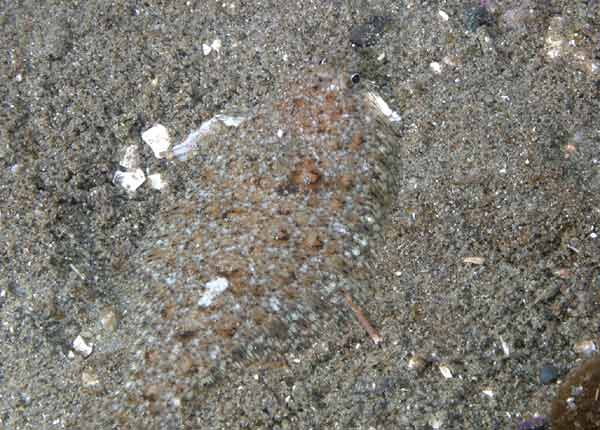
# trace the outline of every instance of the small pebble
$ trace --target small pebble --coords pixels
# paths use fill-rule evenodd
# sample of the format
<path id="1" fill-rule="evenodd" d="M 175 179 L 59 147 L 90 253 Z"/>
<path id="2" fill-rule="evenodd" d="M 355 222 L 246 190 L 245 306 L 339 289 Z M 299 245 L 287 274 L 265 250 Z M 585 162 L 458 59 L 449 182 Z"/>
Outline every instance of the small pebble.
<path id="1" fill-rule="evenodd" d="M 116 312 L 111 308 L 106 308 L 101 312 L 100 317 L 100 322 L 103 328 L 109 331 L 114 331 L 117 327 L 119 318 Z"/>
<path id="2" fill-rule="evenodd" d="M 471 32 L 475 32 L 480 26 L 491 25 L 495 22 L 493 16 L 489 13 L 485 7 L 480 6 L 467 11 L 465 15 L 466 19 L 466 24 L 467 30 Z"/>
<path id="3" fill-rule="evenodd" d="M 418 355 L 415 355 L 409 359 L 408 362 L 407 367 L 411 370 L 415 370 L 413 371 L 419 372 L 423 371 L 427 365 L 427 361 L 422 356 Z"/>
<path id="4" fill-rule="evenodd" d="M 544 365 L 540 370 L 539 377 L 540 383 L 544 385 L 548 385 L 554 382 L 558 379 L 558 371 L 554 366 L 550 365 Z"/>

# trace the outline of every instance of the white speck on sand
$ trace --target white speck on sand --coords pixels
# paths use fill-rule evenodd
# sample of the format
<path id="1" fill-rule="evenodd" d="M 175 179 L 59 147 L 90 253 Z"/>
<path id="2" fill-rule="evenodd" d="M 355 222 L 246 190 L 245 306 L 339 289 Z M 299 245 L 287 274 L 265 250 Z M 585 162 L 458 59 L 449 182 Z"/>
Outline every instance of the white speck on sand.
<path id="1" fill-rule="evenodd" d="M 209 307 L 213 302 L 216 297 L 217 297 L 229 287 L 229 281 L 225 278 L 218 278 L 205 284 L 204 288 L 205 288 L 204 292 L 197 304 L 202 307 Z"/>

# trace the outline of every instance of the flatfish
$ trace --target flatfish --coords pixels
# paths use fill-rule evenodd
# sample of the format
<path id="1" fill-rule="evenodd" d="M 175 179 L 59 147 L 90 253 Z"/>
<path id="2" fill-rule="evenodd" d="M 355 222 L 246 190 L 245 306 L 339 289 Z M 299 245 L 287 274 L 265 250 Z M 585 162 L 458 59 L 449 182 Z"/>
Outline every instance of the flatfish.
<path id="1" fill-rule="evenodd" d="M 129 370 L 129 389 L 139 393 L 138 415 L 148 428 L 176 428 L 181 425 L 179 408 L 216 374 L 243 370 L 249 366 L 266 366 L 312 347 L 326 331 L 344 332 L 358 323 L 345 297 L 369 297 L 370 249 L 380 243 L 380 231 L 397 186 L 400 164 L 398 154 L 398 119 L 375 93 L 352 83 L 351 76 L 323 64 L 304 71 L 235 128 L 227 128 L 199 142 L 184 161 L 170 160 L 174 167 L 183 162 L 195 172 L 176 197 L 165 202 L 137 260 L 139 293 L 133 308 L 145 327 L 133 349 L 138 353 Z"/>

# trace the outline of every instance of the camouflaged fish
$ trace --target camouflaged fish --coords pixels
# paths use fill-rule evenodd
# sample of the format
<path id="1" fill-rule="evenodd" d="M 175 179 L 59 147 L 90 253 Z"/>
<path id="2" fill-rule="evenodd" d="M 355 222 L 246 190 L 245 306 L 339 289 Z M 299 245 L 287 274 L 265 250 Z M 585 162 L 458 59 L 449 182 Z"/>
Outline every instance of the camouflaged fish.
<path id="1" fill-rule="evenodd" d="M 141 395 L 138 410 L 141 421 L 150 428 L 176 428 L 181 425 L 180 407 L 215 368 L 222 372 L 273 361 L 311 347 L 325 330 L 347 331 L 349 326 L 358 324 L 342 293 L 365 299 L 369 294 L 369 249 L 379 242 L 378 233 L 396 189 L 399 169 L 397 115 L 375 94 L 352 84 L 350 77 L 322 65 L 303 73 L 302 79 L 292 81 L 286 90 L 248 116 L 234 118 L 236 128 L 225 128 L 211 135 L 201 128 L 173 149 L 171 164 L 183 163 L 193 166 L 196 176 L 185 185 L 185 191 L 162 206 L 157 226 L 145 242 L 146 247 L 139 260 L 141 283 L 136 312 L 146 318 L 146 331 L 135 347 L 140 359 L 132 363 L 128 386 Z"/>

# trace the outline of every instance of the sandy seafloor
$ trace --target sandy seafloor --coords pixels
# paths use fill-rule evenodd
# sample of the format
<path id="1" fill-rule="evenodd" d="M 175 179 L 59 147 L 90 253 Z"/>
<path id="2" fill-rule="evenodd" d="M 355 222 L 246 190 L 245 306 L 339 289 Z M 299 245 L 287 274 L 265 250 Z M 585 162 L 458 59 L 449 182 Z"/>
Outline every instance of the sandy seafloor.
<path id="1" fill-rule="evenodd" d="M 478 3 L 462 1 L 359 1 L 231 0 L 214 2 L 3 1 L 0 7 L 0 98 L 0 429 L 91 429 L 126 428 L 128 405 L 112 409 L 106 400 L 123 388 L 122 371 L 129 363 L 119 349 L 136 331 L 119 329 L 119 315 L 127 314 L 132 290 L 128 264 L 153 224 L 165 194 L 176 192 L 189 172 L 169 173 L 169 187 L 157 192 L 146 183 L 131 196 L 111 182 L 124 146 L 139 144 L 143 167 L 154 173 L 166 168 L 140 140 L 140 133 L 157 122 L 167 126 L 175 142 L 216 113 L 251 109 L 274 93 L 290 76 L 301 77 L 307 66 L 335 56 L 343 73 L 360 73 L 362 84 L 371 86 L 402 116 L 402 182 L 384 232 L 385 244 L 372 250 L 377 276 L 370 282 L 369 301 L 360 303 L 385 340 L 376 347 L 358 325 L 348 333 L 325 332 L 315 348 L 285 368 L 256 371 L 251 368 L 209 385 L 183 429 L 510 429 L 534 415 L 547 415 L 561 378 L 583 358 L 576 348 L 583 341 L 597 341 L 600 322 L 599 290 L 600 166 L 600 75 L 597 56 L 600 39 L 600 7 L 596 1 L 486 1 L 488 15 L 471 13 Z M 95 349 L 88 358 L 73 350 L 73 341 L 80 335 Z M 220 51 L 205 54 L 201 45 L 221 39 Z M 425 366 L 418 371 L 408 367 L 410 357 L 422 357 Z M 367 46 L 348 49 L 352 39 Z"/>

